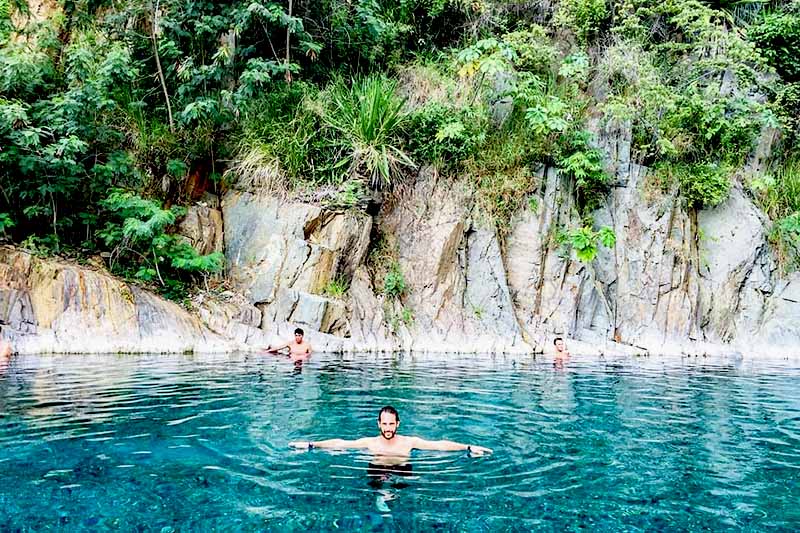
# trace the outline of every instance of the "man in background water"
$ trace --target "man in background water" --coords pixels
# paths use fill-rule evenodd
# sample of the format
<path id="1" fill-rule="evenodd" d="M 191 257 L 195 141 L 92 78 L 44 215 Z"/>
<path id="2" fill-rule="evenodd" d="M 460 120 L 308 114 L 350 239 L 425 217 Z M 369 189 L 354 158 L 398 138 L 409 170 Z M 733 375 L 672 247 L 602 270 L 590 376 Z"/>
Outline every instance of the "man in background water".
<path id="1" fill-rule="evenodd" d="M 312 349 L 311 345 L 306 341 L 304 339 L 304 331 L 300 328 L 294 329 L 294 340 L 278 346 L 272 347 L 270 344 L 267 348 L 267 352 L 276 354 L 283 350 L 288 348 L 289 352 L 288 354 L 294 362 L 306 360 L 310 356 Z"/>
<path id="2" fill-rule="evenodd" d="M 570 358 L 570 354 L 566 347 L 564 340 L 560 337 L 556 337 L 554 340 L 554 345 L 556 351 L 553 364 L 557 368 L 563 367 L 564 363 L 568 362 Z"/>

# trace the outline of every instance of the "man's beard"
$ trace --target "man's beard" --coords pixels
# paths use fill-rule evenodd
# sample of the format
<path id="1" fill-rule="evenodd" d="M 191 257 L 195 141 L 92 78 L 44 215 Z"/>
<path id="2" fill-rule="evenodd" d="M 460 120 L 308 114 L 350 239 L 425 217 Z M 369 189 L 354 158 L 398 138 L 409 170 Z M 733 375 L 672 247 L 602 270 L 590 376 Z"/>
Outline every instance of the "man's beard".
<path id="1" fill-rule="evenodd" d="M 383 438 L 387 440 L 391 440 L 395 435 L 396 431 L 386 430 L 381 432 Z"/>

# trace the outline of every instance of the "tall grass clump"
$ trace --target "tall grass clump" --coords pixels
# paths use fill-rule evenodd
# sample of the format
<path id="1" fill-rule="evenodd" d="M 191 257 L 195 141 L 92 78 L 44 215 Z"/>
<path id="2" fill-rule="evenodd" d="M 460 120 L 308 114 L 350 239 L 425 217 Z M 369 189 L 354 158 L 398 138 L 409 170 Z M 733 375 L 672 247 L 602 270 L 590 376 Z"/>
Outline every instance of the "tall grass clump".
<path id="1" fill-rule="evenodd" d="M 321 180 L 316 168 L 317 161 L 322 159 L 322 141 L 318 138 L 319 122 L 316 106 L 318 92 L 313 86 L 300 82 L 291 84 L 275 83 L 261 96 L 249 102 L 240 117 L 241 125 L 236 139 L 234 164 L 228 169 L 227 176 L 240 187 L 255 192 L 266 192 L 288 190 L 304 182 Z"/>
<path id="2" fill-rule="evenodd" d="M 774 222 L 770 235 L 770 239 L 774 246 L 780 264 L 784 270 L 794 270 L 800 268 L 800 155 L 794 155 L 783 162 L 772 175 L 764 176 L 751 180 L 749 184 L 758 204 L 769 216 Z"/>
<path id="3" fill-rule="evenodd" d="M 396 95 L 397 82 L 382 76 L 375 75 L 355 80 L 348 87 L 342 79 L 334 80 L 327 90 L 325 105 L 322 111 L 322 120 L 326 128 L 326 138 L 335 149 L 334 168 L 346 168 L 346 176 L 366 179 L 374 188 L 390 188 L 404 168 L 414 168 L 415 164 L 404 150 L 402 143 L 402 128 L 407 117 L 403 110 L 404 100 Z"/>

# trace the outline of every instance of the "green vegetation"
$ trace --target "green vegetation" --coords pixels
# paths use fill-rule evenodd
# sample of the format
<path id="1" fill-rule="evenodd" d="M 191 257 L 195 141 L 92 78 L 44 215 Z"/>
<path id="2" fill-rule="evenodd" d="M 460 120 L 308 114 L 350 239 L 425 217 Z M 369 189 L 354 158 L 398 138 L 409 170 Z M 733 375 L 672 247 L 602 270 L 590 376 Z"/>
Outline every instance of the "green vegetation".
<path id="1" fill-rule="evenodd" d="M 349 288 L 349 282 L 343 277 L 339 276 L 329 282 L 325 288 L 324 293 L 326 295 L 333 298 L 342 298 Z"/>
<path id="2" fill-rule="evenodd" d="M 185 281 L 189 275 L 221 272 L 225 257 L 219 252 L 201 256 L 191 246 L 176 235 L 165 233 L 166 228 L 174 224 L 179 216 L 185 215 L 185 208 L 175 206 L 163 210 L 156 201 L 144 199 L 133 193 L 116 190 L 99 203 L 107 213 L 106 226 L 97 233 L 111 251 L 110 267 L 112 271 L 144 281 L 158 281 L 158 289 L 167 296 L 178 297 L 182 295 Z"/>
<path id="3" fill-rule="evenodd" d="M 470 2 L 442 0 L 315 0 L 304 2 L 178 0 L 101 2 L 57 2 L 58 13 L 42 21 L 24 15 L 25 1 L 0 2 L 0 229 L 3 238 L 42 253 L 82 256 L 104 253 L 113 271 L 156 287 L 181 286 L 177 294 L 222 267 L 219 258 L 194 255 L 174 233 L 186 206 L 207 188 L 220 194 L 230 187 L 267 192 L 325 188 L 324 203 L 335 209 L 366 209 L 373 188 L 388 190 L 414 179 L 419 169 L 432 164 L 444 179 L 464 181 L 475 193 L 476 209 L 504 236 L 516 211 L 534 202 L 541 186 L 539 168 L 557 167 L 573 198 L 582 227 L 571 230 L 571 246 L 583 261 L 613 240 L 592 229 L 592 212 L 602 205 L 611 183 L 605 154 L 589 132 L 608 125 L 632 130 L 631 159 L 654 169 L 659 185 L 678 194 L 690 210 L 721 204 L 764 128 L 776 128 L 779 139 L 765 176 L 748 177 L 753 195 L 775 222 L 774 240 L 787 265 L 797 265 L 797 172 L 800 105 L 800 8 L 796 1 L 719 3 L 696 0 L 562 0 L 552 12 L 493 0 Z M 376 288 L 398 299 L 406 289 L 395 255 L 382 248 L 375 255 Z"/>
<path id="4" fill-rule="evenodd" d="M 555 16 L 555 21 L 557 25 L 571 29 L 582 43 L 586 43 L 590 38 L 598 35 L 604 23 L 609 15 L 606 5 L 606 0 L 561 0 Z"/>
<path id="5" fill-rule="evenodd" d="M 415 167 L 413 163 L 400 145 L 400 134 L 405 118 L 402 108 L 404 102 L 395 95 L 396 83 L 381 76 L 371 76 L 353 82 L 349 87 L 340 79 L 335 80 L 327 90 L 326 105 L 322 114 L 323 123 L 329 128 L 329 142 L 336 152 L 335 167 L 347 167 L 347 176 L 365 178 L 376 188 L 392 186 L 393 177 L 401 174 L 401 167 Z"/>
<path id="6" fill-rule="evenodd" d="M 775 246 L 780 264 L 786 270 L 792 270 L 800 268 L 800 155 L 788 159 L 771 175 L 762 176 L 752 179 L 749 184 L 759 205 L 775 222 L 769 237 Z"/>
<path id="7" fill-rule="evenodd" d="M 556 239 L 557 242 L 568 249 L 574 250 L 578 260 L 585 263 L 590 263 L 596 258 L 599 244 L 609 248 L 614 248 L 616 241 L 616 236 L 611 228 L 605 226 L 596 231 L 587 226 L 571 230 L 559 232 Z"/>
<path id="8" fill-rule="evenodd" d="M 405 278 L 398 262 L 394 261 L 390 265 L 388 270 L 384 277 L 383 284 L 383 293 L 390 298 L 399 299 L 403 297 L 407 292 L 408 289 Z"/>

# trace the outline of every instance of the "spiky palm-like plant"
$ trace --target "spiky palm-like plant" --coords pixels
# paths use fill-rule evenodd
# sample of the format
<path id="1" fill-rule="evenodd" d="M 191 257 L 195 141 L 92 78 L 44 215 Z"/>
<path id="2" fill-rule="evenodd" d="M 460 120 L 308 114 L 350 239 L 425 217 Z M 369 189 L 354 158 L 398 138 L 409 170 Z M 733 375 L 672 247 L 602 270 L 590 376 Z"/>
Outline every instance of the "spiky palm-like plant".
<path id="1" fill-rule="evenodd" d="M 355 80 L 349 88 L 341 79 L 334 82 L 328 91 L 328 101 L 323 112 L 323 120 L 330 130 L 330 142 L 339 148 L 339 160 L 336 165 L 342 167 L 347 166 L 351 177 L 362 177 L 368 179 L 374 188 L 389 188 L 401 173 L 402 167 L 415 167 L 414 163 L 403 149 L 400 134 L 406 115 L 403 111 L 404 100 L 395 95 L 396 82 L 381 76 L 370 76 Z"/>

